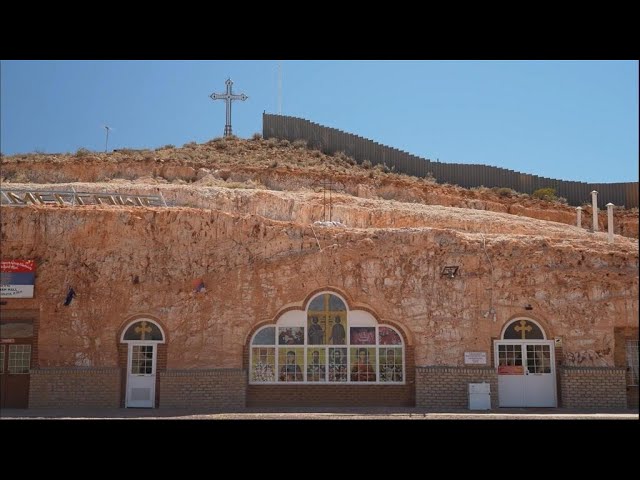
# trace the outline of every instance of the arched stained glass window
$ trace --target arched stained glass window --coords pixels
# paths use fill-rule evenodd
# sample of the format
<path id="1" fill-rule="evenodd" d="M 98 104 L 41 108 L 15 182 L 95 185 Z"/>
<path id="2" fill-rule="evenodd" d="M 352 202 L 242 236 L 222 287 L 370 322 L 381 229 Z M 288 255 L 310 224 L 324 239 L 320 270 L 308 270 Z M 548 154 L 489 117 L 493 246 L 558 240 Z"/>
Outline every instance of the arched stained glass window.
<path id="1" fill-rule="evenodd" d="M 526 319 L 515 319 L 505 329 L 503 335 L 503 339 L 508 340 L 544 340 L 545 338 L 544 334 L 540 327 L 533 321 Z"/>
<path id="2" fill-rule="evenodd" d="M 164 339 L 162 332 L 157 324 L 148 320 L 141 320 L 136 322 L 135 322 L 128 327 L 123 336 L 123 341 L 158 341 L 162 342 Z"/>
<path id="3" fill-rule="evenodd" d="M 351 383 L 358 384 L 381 383 L 405 383 L 404 360 L 404 346 L 401 335 L 392 326 L 379 324 L 371 314 L 361 310 L 349 311 L 344 300 L 334 293 L 321 293 L 310 301 L 305 311 L 288 311 L 279 318 L 275 325 L 266 326 L 258 330 L 252 338 L 250 350 L 250 383 L 256 384 L 265 383 Z"/>

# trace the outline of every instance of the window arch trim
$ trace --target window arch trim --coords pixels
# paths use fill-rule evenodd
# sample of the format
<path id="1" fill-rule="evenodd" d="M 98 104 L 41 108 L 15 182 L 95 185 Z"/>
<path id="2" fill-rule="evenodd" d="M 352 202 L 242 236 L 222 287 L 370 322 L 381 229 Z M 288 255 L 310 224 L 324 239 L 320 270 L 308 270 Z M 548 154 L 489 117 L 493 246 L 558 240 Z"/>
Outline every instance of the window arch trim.
<path id="1" fill-rule="evenodd" d="M 535 325 L 539 328 L 542 334 L 543 338 L 538 340 L 548 340 L 547 335 L 545 329 L 540 322 L 536 320 L 529 317 L 522 316 L 518 316 L 506 322 L 503 327 L 500 336 L 500 340 L 519 340 L 517 339 L 505 339 L 505 335 L 507 331 L 513 324 L 522 320 L 533 323 Z M 527 340 L 537 340 L 535 339 L 524 339 Z"/>
<path id="2" fill-rule="evenodd" d="M 126 323 L 122 330 L 120 337 L 120 343 L 142 342 L 146 342 L 162 344 L 166 342 L 166 334 L 161 324 L 157 321 L 148 317 L 138 317 Z M 151 324 L 158 328 L 162 336 L 162 340 L 144 339 L 125 339 L 126 334 L 131 327 L 137 323 L 141 323 L 146 322 L 147 324 Z"/>

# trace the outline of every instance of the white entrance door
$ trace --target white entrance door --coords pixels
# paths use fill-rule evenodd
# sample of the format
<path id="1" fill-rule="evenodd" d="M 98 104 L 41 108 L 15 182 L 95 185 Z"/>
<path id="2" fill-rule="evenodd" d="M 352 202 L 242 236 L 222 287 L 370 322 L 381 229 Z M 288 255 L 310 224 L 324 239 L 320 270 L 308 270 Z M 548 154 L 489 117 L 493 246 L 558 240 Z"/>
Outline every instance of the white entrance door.
<path id="1" fill-rule="evenodd" d="M 500 407 L 556 407 L 556 397 L 555 364 L 553 341 L 539 340 L 504 340 L 495 342 L 495 361 L 498 371 L 498 391 Z"/>
<path id="2" fill-rule="evenodd" d="M 127 379 L 126 402 L 126 407 L 154 408 L 155 404 L 156 362 L 156 343 L 129 343 L 128 358 L 128 374 Z"/>

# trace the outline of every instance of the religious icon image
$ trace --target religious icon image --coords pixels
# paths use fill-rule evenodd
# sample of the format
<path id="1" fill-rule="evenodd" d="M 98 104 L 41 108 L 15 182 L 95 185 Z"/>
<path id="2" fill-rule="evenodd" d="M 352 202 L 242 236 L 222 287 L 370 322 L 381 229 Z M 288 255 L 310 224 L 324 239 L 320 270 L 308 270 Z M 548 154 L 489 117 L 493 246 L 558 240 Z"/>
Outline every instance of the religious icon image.
<path id="1" fill-rule="evenodd" d="M 299 349 L 279 349 L 279 361 L 280 369 L 279 380 L 283 382 L 298 382 L 303 381 L 303 375 L 301 366 L 302 360 L 303 362 L 302 355 L 303 349 L 297 348 Z"/>
<path id="2" fill-rule="evenodd" d="M 308 318 L 308 344 L 313 345 L 321 345 L 325 343 L 325 335 L 324 324 L 325 326 L 324 316 L 322 316 L 322 322 L 319 321 L 319 317 L 317 315 L 313 315 Z"/>
<path id="3" fill-rule="evenodd" d="M 401 340 L 399 335 L 392 329 L 388 327 L 381 326 L 379 329 L 379 345 L 401 345 Z"/>
<path id="4" fill-rule="evenodd" d="M 307 315 L 308 343 L 311 345 L 334 344 L 342 345 L 346 344 L 346 339 L 347 317 L 346 306 L 342 300 L 335 295 L 329 294 L 322 294 L 313 299 L 308 306 Z"/>
<path id="5" fill-rule="evenodd" d="M 275 382 L 275 348 L 253 348 L 252 380 L 256 382 Z"/>
<path id="6" fill-rule="evenodd" d="M 336 315 L 333 320 L 331 327 L 331 334 L 329 340 L 329 344 L 343 345 L 346 344 L 346 335 L 345 328 L 340 317 L 341 316 Z"/>
<path id="7" fill-rule="evenodd" d="M 329 382 L 347 382 L 347 355 L 346 348 L 329 348 Z"/>
<path id="8" fill-rule="evenodd" d="M 381 349 L 380 358 L 380 382 L 402 382 L 402 356 L 401 349 L 387 348 L 389 349 Z"/>
<path id="9" fill-rule="evenodd" d="M 350 332 L 350 343 L 353 345 L 375 345 L 375 327 L 351 327 Z"/>
<path id="10" fill-rule="evenodd" d="M 281 345 L 300 345 L 304 344 L 304 327 L 279 327 L 278 343 Z"/>
<path id="11" fill-rule="evenodd" d="M 307 381 L 312 382 L 325 382 L 325 349 L 308 349 L 307 368 Z"/>
<path id="12" fill-rule="evenodd" d="M 376 382 L 376 373 L 374 368 L 375 360 L 375 348 L 351 348 L 351 382 Z"/>

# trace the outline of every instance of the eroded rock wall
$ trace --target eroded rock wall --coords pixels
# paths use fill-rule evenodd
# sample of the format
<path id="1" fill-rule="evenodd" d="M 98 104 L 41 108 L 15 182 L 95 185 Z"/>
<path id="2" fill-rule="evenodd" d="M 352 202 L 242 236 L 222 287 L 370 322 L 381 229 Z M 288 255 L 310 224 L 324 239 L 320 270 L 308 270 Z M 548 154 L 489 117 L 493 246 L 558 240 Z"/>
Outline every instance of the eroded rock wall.
<path id="1" fill-rule="evenodd" d="M 117 335 L 126 320 L 136 314 L 148 314 L 160 320 L 168 332 L 168 368 L 242 368 L 243 350 L 250 330 L 260 322 L 271 321 L 282 306 L 303 300 L 310 292 L 330 285 L 343 290 L 350 300 L 371 306 L 383 320 L 402 326 L 415 349 L 416 365 L 462 365 L 464 351 L 490 351 L 491 338 L 498 338 L 505 322 L 519 314 L 539 320 L 550 338 L 561 337 L 568 364 L 613 365 L 613 327 L 638 324 L 638 244 L 618 235 L 613 245 L 606 243 L 606 234 L 590 234 L 577 228 L 525 218 L 506 229 L 504 219 L 486 211 L 468 215 L 454 208 L 428 217 L 429 225 L 401 221 L 402 216 L 416 212 L 396 212 L 397 228 L 313 228 L 305 221 L 278 221 L 251 213 L 194 208 L 142 208 L 95 206 L 78 207 L 2 207 L 2 258 L 33 258 L 37 260 L 35 300 L 10 300 L 6 308 L 37 306 L 40 310 L 39 366 L 117 366 Z M 374 225 L 371 210 L 364 207 L 351 207 L 350 222 Z M 459 265 L 459 274 L 452 279 L 441 275 L 443 265 Z M 68 285 L 74 288 L 78 295 L 68 307 L 62 306 Z M 235 196 L 233 202 L 264 203 L 273 199 Z M 194 293 L 193 280 L 203 278 L 207 292 Z M 291 204 L 283 197 L 280 202 L 283 219 Z M 484 314 L 493 306 L 497 316 Z"/>

